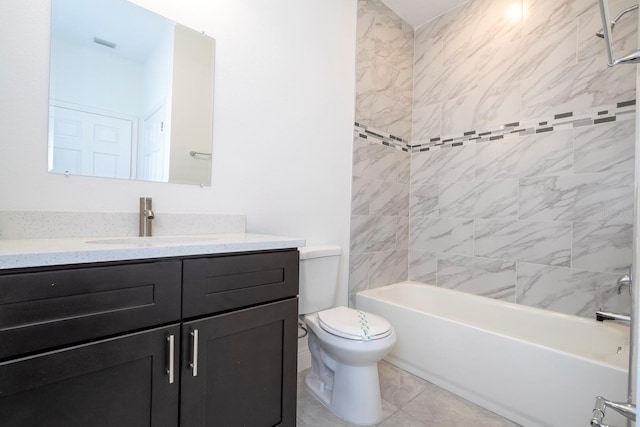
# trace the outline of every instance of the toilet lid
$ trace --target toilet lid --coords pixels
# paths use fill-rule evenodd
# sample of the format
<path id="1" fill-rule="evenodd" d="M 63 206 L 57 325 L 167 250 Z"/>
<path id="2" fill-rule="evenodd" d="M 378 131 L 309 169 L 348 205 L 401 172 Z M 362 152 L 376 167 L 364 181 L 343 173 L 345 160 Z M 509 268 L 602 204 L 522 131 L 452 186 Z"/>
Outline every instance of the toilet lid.
<path id="1" fill-rule="evenodd" d="M 390 335 L 391 333 L 391 325 L 387 320 L 379 316 L 361 311 L 345 307 L 338 307 L 326 310 L 318 313 L 319 323 L 322 329 L 332 334 L 346 339 L 366 341 L 380 339 Z"/>

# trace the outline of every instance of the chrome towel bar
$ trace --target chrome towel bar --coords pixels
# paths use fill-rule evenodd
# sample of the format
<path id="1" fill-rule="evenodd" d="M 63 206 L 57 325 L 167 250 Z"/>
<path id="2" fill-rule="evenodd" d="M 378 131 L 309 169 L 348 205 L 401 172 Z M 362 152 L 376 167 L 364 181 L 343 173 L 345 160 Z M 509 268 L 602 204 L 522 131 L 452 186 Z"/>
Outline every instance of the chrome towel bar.
<path id="1" fill-rule="evenodd" d="M 199 156 L 210 156 L 213 154 L 211 153 L 200 152 L 192 150 L 190 151 L 189 152 L 190 156 L 194 157 Z"/>

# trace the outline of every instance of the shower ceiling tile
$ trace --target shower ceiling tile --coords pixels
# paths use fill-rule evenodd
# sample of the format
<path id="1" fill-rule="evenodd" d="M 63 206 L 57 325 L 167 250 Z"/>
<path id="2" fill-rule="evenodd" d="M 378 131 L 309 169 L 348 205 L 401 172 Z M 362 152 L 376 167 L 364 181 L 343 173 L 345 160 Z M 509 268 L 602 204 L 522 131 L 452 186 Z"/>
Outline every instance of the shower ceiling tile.
<path id="1" fill-rule="evenodd" d="M 428 25 L 433 22 L 432 20 L 449 12 L 460 4 L 469 0 L 433 0 L 422 2 L 417 2 L 414 0 L 384 0 L 384 3 L 413 27 L 417 27 L 424 24 Z"/>

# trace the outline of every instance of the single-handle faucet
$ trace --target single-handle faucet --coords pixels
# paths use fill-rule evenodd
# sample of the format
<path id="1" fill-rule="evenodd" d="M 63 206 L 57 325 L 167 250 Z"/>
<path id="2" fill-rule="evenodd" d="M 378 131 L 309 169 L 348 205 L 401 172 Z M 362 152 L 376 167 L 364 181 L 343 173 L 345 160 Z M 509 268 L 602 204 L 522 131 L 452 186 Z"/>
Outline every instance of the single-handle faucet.
<path id="1" fill-rule="evenodd" d="M 596 321 L 613 320 L 620 321 L 628 323 L 632 322 L 630 314 L 625 314 L 603 311 L 600 308 L 596 313 Z M 622 291 L 622 286 L 627 286 L 630 288 L 632 280 L 630 275 L 624 275 L 618 279 L 617 284 L 617 294 L 620 295 Z"/>
<path id="2" fill-rule="evenodd" d="M 152 236 L 152 221 L 155 217 L 154 213 L 152 209 L 152 197 L 141 197 L 140 200 L 139 227 L 139 237 L 148 237 Z"/>
<path id="3" fill-rule="evenodd" d="M 631 288 L 630 287 L 632 282 L 631 275 L 631 274 L 627 275 L 624 275 L 618 279 L 617 284 L 617 294 L 620 295 L 624 286 L 627 286 L 629 290 L 629 294 L 631 292 Z"/>
<path id="4" fill-rule="evenodd" d="M 626 314 L 616 313 L 599 310 L 596 313 L 596 321 L 612 320 L 630 323 L 631 319 L 630 315 Z"/>
<path id="5" fill-rule="evenodd" d="M 636 421 L 637 410 L 635 404 L 624 402 L 616 402 L 608 400 L 601 396 L 596 396 L 596 402 L 594 410 L 593 408 L 592 418 L 590 423 L 592 427 L 614 427 L 602 423 L 605 416 L 605 412 L 607 408 L 611 408 L 631 421 Z"/>

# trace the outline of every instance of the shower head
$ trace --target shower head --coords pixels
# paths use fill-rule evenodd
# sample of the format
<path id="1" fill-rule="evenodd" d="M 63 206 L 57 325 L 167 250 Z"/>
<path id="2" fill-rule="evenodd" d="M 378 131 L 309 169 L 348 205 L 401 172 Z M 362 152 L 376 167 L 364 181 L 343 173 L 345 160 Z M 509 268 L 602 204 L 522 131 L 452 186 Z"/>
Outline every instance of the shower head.
<path id="1" fill-rule="evenodd" d="M 604 31 L 605 30 L 601 29 L 599 31 L 595 33 L 596 36 L 600 38 L 604 39 Z M 615 24 L 612 23 L 611 28 L 612 31 L 613 29 Z"/>
<path id="2" fill-rule="evenodd" d="M 612 20 L 610 24 L 611 26 L 611 32 L 612 32 L 615 26 L 620 19 L 626 14 L 634 10 L 638 9 L 638 5 L 634 5 L 627 8 L 623 10 Z M 596 36 L 604 39 L 604 28 L 602 28 L 597 32 L 595 34 Z"/>

